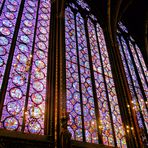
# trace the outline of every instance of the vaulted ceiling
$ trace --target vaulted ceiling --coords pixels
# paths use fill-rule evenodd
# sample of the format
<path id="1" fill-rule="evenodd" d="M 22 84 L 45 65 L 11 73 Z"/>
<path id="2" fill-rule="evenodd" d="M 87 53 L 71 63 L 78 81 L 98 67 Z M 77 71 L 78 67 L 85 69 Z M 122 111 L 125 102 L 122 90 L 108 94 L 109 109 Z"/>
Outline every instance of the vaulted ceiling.
<path id="1" fill-rule="evenodd" d="M 103 19 L 106 23 L 107 24 L 111 26 L 111 32 L 115 31 L 117 22 L 121 19 L 128 28 L 131 35 L 133 36 L 140 47 L 144 57 L 145 61 L 147 61 L 148 62 L 148 21 L 148 0 L 87 0 L 93 9 L 92 9 L 96 15 L 99 15 L 101 19 Z"/>

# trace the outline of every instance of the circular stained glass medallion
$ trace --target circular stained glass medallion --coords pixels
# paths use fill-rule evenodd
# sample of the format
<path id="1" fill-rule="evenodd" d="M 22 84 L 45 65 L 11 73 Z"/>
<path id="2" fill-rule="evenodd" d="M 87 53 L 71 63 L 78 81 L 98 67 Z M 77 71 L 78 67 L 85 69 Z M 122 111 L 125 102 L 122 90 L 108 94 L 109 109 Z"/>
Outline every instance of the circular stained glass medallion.
<path id="1" fill-rule="evenodd" d="M 7 5 L 7 9 L 12 12 L 15 12 L 17 10 L 15 6 L 11 5 Z"/>
<path id="2" fill-rule="evenodd" d="M 21 99 L 23 95 L 22 91 L 18 88 L 14 87 L 15 88 L 11 88 L 10 92 L 10 96 L 14 99 L 17 100 Z"/>
<path id="3" fill-rule="evenodd" d="M 36 66 L 40 69 L 46 68 L 45 67 L 45 63 L 44 62 L 40 60 L 36 60 L 35 63 Z"/>
<path id="4" fill-rule="evenodd" d="M 10 12 L 6 12 L 5 15 L 8 19 L 13 20 L 15 18 L 14 14 Z"/>
<path id="5" fill-rule="evenodd" d="M 20 110 L 21 112 L 21 107 L 20 103 L 19 103 L 15 101 L 16 102 L 9 102 L 7 105 L 7 110 L 11 115 L 15 115 L 19 114 Z"/>
<path id="6" fill-rule="evenodd" d="M 27 55 L 22 54 L 18 54 L 17 56 L 17 60 L 21 63 L 23 64 L 27 64 L 28 60 L 29 59 L 25 56 Z"/>
<path id="7" fill-rule="evenodd" d="M 0 67 L 2 67 L 4 63 L 4 61 L 0 56 Z"/>
<path id="8" fill-rule="evenodd" d="M 26 52 L 28 52 L 28 47 L 24 44 L 20 44 L 19 47 L 20 50 L 25 53 Z"/>
<path id="9" fill-rule="evenodd" d="M 15 70 L 19 73 L 24 73 L 26 70 L 25 66 L 24 66 L 21 64 L 16 64 Z"/>
<path id="10" fill-rule="evenodd" d="M 47 32 L 47 30 L 43 27 L 39 27 L 39 29 L 42 34 L 46 34 Z"/>
<path id="11" fill-rule="evenodd" d="M 32 8 L 28 7 L 26 7 L 27 11 L 30 13 L 34 13 L 34 10 Z"/>
<path id="12" fill-rule="evenodd" d="M 6 37 L 0 36 L 0 45 L 4 46 L 8 44 L 8 39 Z"/>
<path id="13" fill-rule="evenodd" d="M 8 130 L 16 130 L 18 128 L 18 124 L 19 124 L 17 119 L 13 117 L 9 117 L 5 119 L 4 122 L 4 128 L 6 128 Z"/>
<path id="14" fill-rule="evenodd" d="M 31 34 L 31 30 L 28 28 L 25 27 L 21 30 L 25 33 L 23 34 L 30 35 Z"/>
<path id="15" fill-rule="evenodd" d="M 0 27 L 0 33 L 6 36 L 10 35 L 10 30 L 8 28 L 4 27 Z"/>
<path id="16" fill-rule="evenodd" d="M 31 107 L 29 111 L 31 117 L 34 118 L 38 119 L 39 118 L 42 116 L 42 110 L 38 107 L 34 107 L 36 106 L 32 107 Z"/>
<path id="17" fill-rule="evenodd" d="M 20 86 L 24 85 L 25 81 L 24 77 L 20 75 L 15 75 L 12 80 L 15 85 Z"/>
<path id="18" fill-rule="evenodd" d="M 46 49 L 46 45 L 42 42 L 38 42 L 37 45 L 39 48 L 40 49 L 45 50 Z"/>
<path id="19" fill-rule="evenodd" d="M 41 126 L 39 122 L 35 121 L 31 121 L 30 123 L 29 121 L 28 128 L 29 132 L 33 134 L 39 134 L 41 130 Z"/>
<path id="20" fill-rule="evenodd" d="M 45 14 L 41 14 L 41 17 L 42 19 L 47 21 L 48 20 L 48 16 Z"/>
<path id="21" fill-rule="evenodd" d="M 46 40 L 47 42 L 47 39 L 45 35 L 41 34 L 38 36 L 40 40 L 45 42 Z"/>
<path id="22" fill-rule="evenodd" d="M 42 51 L 41 50 L 37 50 L 36 55 L 37 53 L 38 58 L 43 59 L 45 58 L 45 53 Z"/>
<path id="23" fill-rule="evenodd" d="M 35 3 L 29 0 L 28 2 L 29 6 L 34 7 L 35 7 Z"/>
<path id="24" fill-rule="evenodd" d="M 6 52 L 5 48 L 1 47 L 0 48 L 0 56 L 2 56 L 6 54 Z"/>
<path id="25" fill-rule="evenodd" d="M 12 27 L 14 25 L 10 22 L 12 21 L 7 20 L 3 20 L 3 25 L 7 27 Z"/>
<path id="26" fill-rule="evenodd" d="M 28 36 L 24 35 L 23 34 L 20 38 L 21 41 L 27 44 L 28 42 L 29 44 L 30 40 Z"/>
<path id="27" fill-rule="evenodd" d="M 17 6 L 17 1 L 15 0 L 9 0 L 9 1 L 12 5 Z"/>
<path id="28" fill-rule="evenodd" d="M 33 27 L 31 26 L 33 25 L 31 21 L 27 20 L 24 21 L 25 26 L 29 27 Z"/>
<path id="29" fill-rule="evenodd" d="M 42 103 L 43 102 L 43 98 L 41 94 L 37 93 L 33 93 L 31 96 L 32 101 L 36 104 L 38 105 Z"/>
<path id="30" fill-rule="evenodd" d="M 41 20 L 40 23 L 43 27 L 47 27 L 48 25 L 46 21 Z"/>
<path id="31" fill-rule="evenodd" d="M 32 20 L 33 20 L 33 16 L 31 14 L 27 13 L 26 12 L 25 16 L 27 19 Z"/>
<path id="32" fill-rule="evenodd" d="M 35 78 L 39 80 L 43 79 L 45 76 L 43 72 L 41 71 L 35 71 Z"/>
<path id="33" fill-rule="evenodd" d="M 41 91 L 45 88 L 44 87 L 42 83 L 38 81 L 36 81 L 33 83 L 33 87 L 35 90 L 40 92 Z"/>

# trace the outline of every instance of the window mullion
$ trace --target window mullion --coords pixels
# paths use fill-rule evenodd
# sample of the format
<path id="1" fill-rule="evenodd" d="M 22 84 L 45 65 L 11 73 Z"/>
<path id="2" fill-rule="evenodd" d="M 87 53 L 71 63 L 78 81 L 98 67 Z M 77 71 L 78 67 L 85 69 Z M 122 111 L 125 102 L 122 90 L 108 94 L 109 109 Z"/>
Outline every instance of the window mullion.
<path id="1" fill-rule="evenodd" d="M 84 24 L 86 36 L 88 51 L 89 62 L 90 68 L 91 77 L 92 83 L 92 87 L 94 100 L 95 110 L 96 117 L 97 121 L 96 119 L 97 123 L 98 137 L 99 137 L 98 141 L 101 145 L 103 143 L 100 128 L 99 130 L 100 123 L 100 119 L 98 105 L 97 96 L 96 92 L 95 81 L 93 71 L 93 66 L 91 56 L 92 58 L 91 53 L 91 52 L 89 40 L 89 36 L 87 26 L 87 18 L 84 19 Z"/>
<path id="2" fill-rule="evenodd" d="M 119 40 L 121 47 L 121 49 L 120 47 L 122 54 L 123 52 L 123 58 L 125 59 L 125 63 L 127 68 L 127 70 L 129 74 L 129 78 L 132 84 L 131 83 L 133 90 L 134 94 L 136 98 L 136 102 L 138 99 L 135 88 L 134 89 L 134 85 L 131 73 L 130 72 L 130 71 L 127 60 L 126 61 L 126 57 L 123 49 L 124 49 L 121 41 L 121 37 L 122 36 L 118 35 Z M 132 110 L 132 106 L 130 107 L 126 106 L 129 108 L 130 118 L 132 118 L 134 120 L 132 113 L 133 111 Z M 136 130 L 137 127 L 135 123 L 134 122 L 134 127 Z M 135 133 L 137 140 L 138 138 L 137 134 L 136 134 Z M 138 107 L 140 107 L 139 102 L 138 103 Z M 129 122 L 130 127 L 131 125 L 131 123 Z M 131 104 L 131 102 L 128 103 Z M 142 116 L 142 114 L 139 115 Z M 140 142 L 138 141 L 137 141 L 138 143 Z M 137 116 L 136 119 L 137 121 Z M 137 133 L 137 130 L 136 132 Z"/>
<path id="3" fill-rule="evenodd" d="M 133 43 L 131 42 L 133 45 L 137 58 L 140 65 L 140 67 L 142 71 L 143 76 L 147 86 L 148 86 L 148 83 L 143 69 L 142 65 L 140 61 L 139 56 L 137 52 L 135 42 Z"/>
<path id="4" fill-rule="evenodd" d="M 2 12 L 2 11 L 6 0 L 2 0 L 1 4 L 2 3 L 0 6 L 0 17 Z"/>
<path id="5" fill-rule="evenodd" d="M 16 23 L 16 26 L 15 27 L 13 36 L 11 45 L 9 54 L 6 66 L 6 70 L 4 74 L 2 85 L 0 93 L 0 117 L 0 119 L 2 115 L 3 105 L 6 93 L 8 83 L 10 71 L 11 69 L 11 65 L 13 60 L 13 56 L 15 51 L 16 42 L 17 40 L 17 36 L 19 32 L 19 29 L 18 28 L 20 27 L 21 21 L 22 16 L 24 7 L 25 0 L 21 0 L 23 1 L 21 2 L 19 11 L 18 16 Z"/>
<path id="6" fill-rule="evenodd" d="M 106 92 L 107 100 L 109 111 L 110 118 L 111 120 L 111 124 L 113 135 L 113 136 L 115 147 L 117 147 L 117 143 L 115 133 L 114 124 L 113 126 L 114 122 L 113 124 L 113 119 L 111 109 L 111 105 L 110 104 L 108 92 L 107 85 L 105 78 L 105 74 L 103 64 L 103 60 L 102 60 L 100 48 L 98 38 L 96 24 L 95 27 L 95 31 L 97 39 L 98 49 L 99 54 L 100 58 L 102 72 L 104 83 L 105 88 Z"/>
<path id="7" fill-rule="evenodd" d="M 29 97 L 30 83 L 31 78 L 31 74 L 33 63 L 33 58 L 31 58 L 29 70 L 28 73 L 29 71 L 28 80 L 27 88 L 26 95 L 25 104 L 24 108 L 24 112 L 22 126 L 22 132 L 24 132 L 25 126 L 25 122 L 27 110 Z M 40 4 L 40 0 L 38 1 L 38 5 L 36 15 L 35 29 L 34 32 L 33 43 L 31 55 L 34 55 L 35 42 L 36 38 L 37 30 L 38 19 L 39 11 Z"/>
<path id="8" fill-rule="evenodd" d="M 121 46 L 122 48 L 121 49 L 122 49 L 122 52 L 124 56 L 125 62 L 126 63 L 126 67 L 127 67 L 130 78 L 130 80 L 131 80 L 132 88 L 133 88 L 133 91 L 136 98 L 136 101 L 138 103 L 138 107 L 139 107 L 140 111 L 139 113 L 140 113 L 141 119 L 142 120 L 142 123 L 146 132 L 146 127 L 145 127 L 144 119 L 142 113 L 141 113 L 141 107 L 140 108 L 139 100 L 135 89 L 134 83 L 132 78 L 132 75 L 130 71 L 130 70 L 124 50 L 123 50 L 123 46 L 122 43 L 121 43 Z M 120 39 L 121 40 L 121 39 Z M 121 41 L 120 42 L 121 42 Z"/>
<path id="9" fill-rule="evenodd" d="M 140 79 L 136 65 L 134 61 L 134 59 L 130 49 L 129 43 L 126 37 L 125 39 L 128 49 L 128 51 L 130 55 L 134 68 L 138 81 L 142 94 L 145 101 L 147 101 L 147 99 L 145 95 L 143 87 Z M 146 104 L 145 103 L 145 105 L 146 105 Z"/>
<path id="10" fill-rule="evenodd" d="M 77 57 L 78 68 L 79 82 L 80 96 L 81 107 L 81 111 L 82 115 L 81 113 L 82 123 L 82 127 L 83 141 L 86 142 L 85 131 L 84 120 L 83 115 L 84 115 L 83 111 L 83 107 L 82 92 L 81 82 L 81 78 L 80 74 L 81 76 L 80 70 L 80 66 L 79 55 L 79 51 L 77 50 L 79 50 L 78 46 L 78 42 L 77 29 L 76 14 L 77 13 L 74 13 L 74 17 L 75 27 L 76 43 L 76 47 Z"/>

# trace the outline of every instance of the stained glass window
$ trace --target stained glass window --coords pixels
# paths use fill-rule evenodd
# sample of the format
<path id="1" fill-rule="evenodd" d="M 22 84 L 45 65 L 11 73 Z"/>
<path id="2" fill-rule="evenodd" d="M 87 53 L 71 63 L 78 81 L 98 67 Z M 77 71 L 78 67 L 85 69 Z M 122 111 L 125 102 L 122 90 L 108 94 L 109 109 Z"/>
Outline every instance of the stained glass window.
<path id="1" fill-rule="evenodd" d="M 6 0 L 0 0 L 0 13 L 1 13 L 3 5 L 4 5 L 4 1 Z"/>
<path id="2" fill-rule="evenodd" d="M 50 10 L 51 8 L 50 0 L 33 0 L 5 0 L 5 3 L 3 7 L 2 12 L 0 16 L 0 85 L 1 95 L 3 100 L 3 107 L 1 113 L 1 118 L 0 127 L 9 130 L 21 131 L 23 132 L 37 134 L 44 134 L 45 111 L 46 97 L 46 88 L 47 66 L 47 60 L 49 41 Z M 2 0 L 0 3 L 1 5 L 3 1 Z"/>
<path id="3" fill-rule="evenodd" d="M 116 91 L 110 65 L 109 58 L 106 45 L 103 31 L 97 20 L 94 16 L 89 13 L 90 9 L 87 4 L 83 1 L 79 1 L 78 3 L 70 3 L 65 9 L 65 37 L 66 59 L 66 88 L 67 106 L 67 110 L 70 114 L 70 120 L 68 126 L 69 131 L 72 133 L 72 137 L 74 140 L 83 141 L 91 143 L 100 143 L 102 138 L 103 144 L 113 146 L 117 145 L 119 147 L 127 147 L 126 144 L 125 133 L 120 113 Z M 85 13 L 82 12 L 85 11 Z"/>
<path id="4" fill-rule="evenodd" d="M 117 38 L 119 45 L 120 52 L 122 59 L 129 87 L 132 98 L 132 108 L 135 113 L 137 117 L 137 121 L 139 126 L 140 131 L 144 131 L 143 134 L 147 135 L 148 127 L 148 115 L 147 108 L 148 100 L 147 102 L 148 94 L 148 71 L 141 52 L 138 46 L 135 41 L 130 35 L 128 32 L 128 29 L 120 22 L 119 22 L 117 34 Z"/>

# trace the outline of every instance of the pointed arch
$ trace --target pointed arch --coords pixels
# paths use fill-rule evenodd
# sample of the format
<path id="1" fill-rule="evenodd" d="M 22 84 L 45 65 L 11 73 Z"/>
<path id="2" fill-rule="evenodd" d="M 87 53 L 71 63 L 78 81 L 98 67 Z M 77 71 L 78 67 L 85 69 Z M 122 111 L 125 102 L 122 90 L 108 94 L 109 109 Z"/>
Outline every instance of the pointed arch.
<path id="1" fill-rule="evenodd" d="M 119 108 L 114 82 L 112 75 L 104 34 L 102 29 L 97 20 L 93 15 L 89 15 L 91 10 L 86 3 L 82 8 L 81 6 L 81 2 L 77 3 L 69 3 L 65 10 L 65 37 L 66 59 L 66 90 L 67 106 L 67 110 L 70 114 L 70 119 L 68 128 L 72 134 L 72 138 L 75 140 L 87 142 L 92 143 L 101 143 L 102 140 L 105 145 L 115 146 L 116 144 L 120 147 L 121 146 L 126 146 L 125 134 Z"/>

